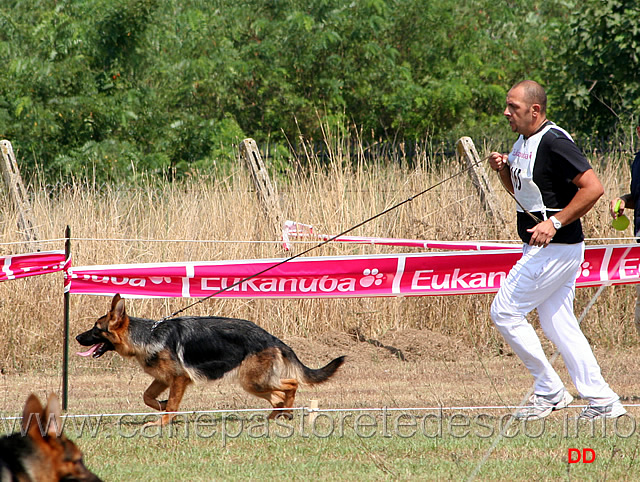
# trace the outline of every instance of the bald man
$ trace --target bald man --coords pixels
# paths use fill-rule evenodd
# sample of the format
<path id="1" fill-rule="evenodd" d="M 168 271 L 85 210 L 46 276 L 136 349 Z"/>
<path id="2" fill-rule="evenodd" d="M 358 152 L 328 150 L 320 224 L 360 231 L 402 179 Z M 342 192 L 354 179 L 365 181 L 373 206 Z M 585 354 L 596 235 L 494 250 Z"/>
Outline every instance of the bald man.
<path id="1" fill-rule="evenodd" d="M 567 407 L 574 400 L 544 353 L 538 336 L 525 315 L 537 308 L 542 330 L 560 351 L 577 392 L 590 403 L 579 415 L 579 419 L 590 420 L 619 417 L 626 412 L 617 395 L 604 380 L 592 350 L 578 323 L 573 310 L 576 277 L 584 256 L 584 238 L 580 218 L 590 210 L 604 193 L 602 185 L 588 162 L 567 132 L 546 118 L 547 97 L 545 91 L 537 82 L 526 80 L 513 86 L 508 92 L 504 114 L 512 128 L 519 136 L 509 154 L 491 153 L 489 160 L 491 167 L 498 172 L 506 188 L 513 193 L 517 201 L 517 223 L 518 233 L 523 242 L 523 255 L 509 273 L 491 305 L 491 319 L 534 378 L 534 392 L 527 405 L 515 413 L 515 418 L 531 420 L 544 418 L 553 412 Z"/>

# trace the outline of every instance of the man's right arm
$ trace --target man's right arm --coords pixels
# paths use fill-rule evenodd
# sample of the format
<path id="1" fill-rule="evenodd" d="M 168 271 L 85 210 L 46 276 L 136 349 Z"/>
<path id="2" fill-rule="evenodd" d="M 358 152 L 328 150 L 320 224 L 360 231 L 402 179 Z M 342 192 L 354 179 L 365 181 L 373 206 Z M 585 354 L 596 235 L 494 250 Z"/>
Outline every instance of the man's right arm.
<path id="1" fill-rule="evenodd" d="M 489 156 L 489 163 L 492 169 L 498 173 L 505 188 L 512 193 L 514 193 L 514 190 L 511 178 L 509 166 L 508 161 L 508 155 L 496 152 L 492 152 Z"/>

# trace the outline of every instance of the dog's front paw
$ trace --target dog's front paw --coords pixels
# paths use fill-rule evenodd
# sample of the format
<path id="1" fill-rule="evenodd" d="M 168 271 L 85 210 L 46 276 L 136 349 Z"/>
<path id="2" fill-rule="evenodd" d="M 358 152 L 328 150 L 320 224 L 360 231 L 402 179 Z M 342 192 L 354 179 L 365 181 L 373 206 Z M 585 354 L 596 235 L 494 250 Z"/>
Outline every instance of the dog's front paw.
<path id="1" fill-rule="evenodd" d="M 143 428 L 147 428 L 151 427 L 162 426 L 162 424 L 161 419 L 158 419 L 158 420 L 147 422 L 143 425 Z"/>
<path id="2" fill-rule="evenodd" d="M 172 422 L 173 416 L 172 414 L 165 414 L 153 421 L 148 422 L 143 425 L 143 428 L 150 427 L 161 427 L 170 423 Z"/>

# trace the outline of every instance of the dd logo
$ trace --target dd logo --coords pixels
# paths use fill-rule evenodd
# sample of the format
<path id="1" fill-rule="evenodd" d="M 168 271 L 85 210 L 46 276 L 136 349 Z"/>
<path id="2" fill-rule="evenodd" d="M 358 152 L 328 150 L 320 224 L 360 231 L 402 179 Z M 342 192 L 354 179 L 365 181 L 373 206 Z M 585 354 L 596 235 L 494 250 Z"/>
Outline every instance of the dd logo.
<path id="1" fill-rule="evenodd" d="M 576 448 L 568 448 L 568 464 L 581 463 L 592 463 L 596 460 L 596 455 L 594 450 L 590 448 L 585 448 L 581 450 Z"/>

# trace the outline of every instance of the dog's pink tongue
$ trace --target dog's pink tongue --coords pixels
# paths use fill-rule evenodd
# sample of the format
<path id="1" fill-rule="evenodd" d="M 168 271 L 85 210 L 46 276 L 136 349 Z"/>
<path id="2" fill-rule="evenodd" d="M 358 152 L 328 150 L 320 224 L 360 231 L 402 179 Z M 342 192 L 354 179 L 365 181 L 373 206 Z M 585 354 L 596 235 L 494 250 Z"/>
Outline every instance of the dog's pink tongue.
<path id="1" fill-rule="evenodd" d="M 86 351 L 82 352 L 77 352 L 76 354 L 79 356 L 88 357 L 92 355 L 98 348 L 101 344 L 96 344 L 92 346 Z"/>

